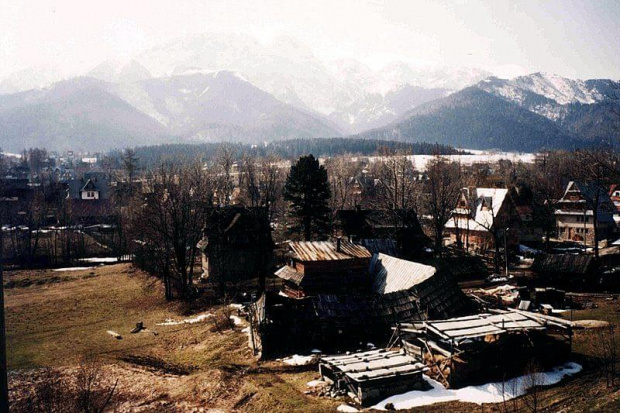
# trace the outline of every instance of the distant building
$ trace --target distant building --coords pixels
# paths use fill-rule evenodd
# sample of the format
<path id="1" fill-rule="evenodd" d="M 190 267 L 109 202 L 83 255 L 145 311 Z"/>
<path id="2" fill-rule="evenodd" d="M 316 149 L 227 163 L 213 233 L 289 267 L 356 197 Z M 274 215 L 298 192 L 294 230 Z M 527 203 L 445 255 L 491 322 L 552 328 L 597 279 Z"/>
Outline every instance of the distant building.
<path id="1" fill-rule="evenodd" d="M 116 213 L 113 205 L 110 200 L 110 188 L 108 175 L 102 172 L 88 172 L 80 179 L 69 179 L 62 184 L 65 186 L 67 203 L 70 209 L 72 219 L 74 224 L 89 225 L 108 223 L 112 222 Z"/>
<path id="2" fill-rule="evenodd" d="M 105 200 L 109 199 L 109 180 L 107 175 L 102 172 L 88 172 L 80 179 L 72 179 L 66 181 L 67 191 L 67 198 L 74 200 Z"/>
<path id="3" fill-rule="evenodd" d="M 453 211 L 452 216 L 445 226 L 446 231 L 451 243 L 461 245 L 466 249 L 472 249 L 481 253 L 495 249 L 493 233 L 500 234 L 507 228 L 507 242 L 512 245 L 519 242 L 521 224 L 518 212 L 513 200 L 509 195 L 509 190 L 502 188 L 464 188 L 456 207 Z"/>
<path id="4" fill-rule="evenodd" d="M 603 187 L 595 184 L 576 181 L 570 181 L 562 198 L 557 202 L 555 214 L 558 239 L 590 243 L 594 242 L 594 210 L 597 214 L 598 237 L 597 241 L 608 239 L 612 235 L 615 226 L 614 215 L 616 208 L 611 199 L 607 190 Z"/>

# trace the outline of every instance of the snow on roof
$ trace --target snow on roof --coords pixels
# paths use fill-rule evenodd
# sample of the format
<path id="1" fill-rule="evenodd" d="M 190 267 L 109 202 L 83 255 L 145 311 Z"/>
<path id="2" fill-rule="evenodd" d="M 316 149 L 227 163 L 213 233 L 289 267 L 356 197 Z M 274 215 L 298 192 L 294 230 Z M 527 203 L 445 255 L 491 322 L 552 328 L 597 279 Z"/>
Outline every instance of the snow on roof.
<path id="1" fill-rule="evenodd" d="M 433 276 L 437 272 L 435 267 L 405 260 L 393 257 L 385 254 L 380 253 L 374 255 L 370 266 L 370 270 L 373 281 L 373 291 L 383 294 L 399 291 L 408 290 Z"/>
<path id="2" fill-rule="evenodd" d="M 473 219 L 455 218 L 449 220 L 446 224 L 446 228 L 454 228 L 457 226 L 462 229 L 474 231 L 488 231 L 493 225 L 495 216 L 497 217 L 508 193 L 508 189 L 502 188 L 475 188 L 475 213 Z"/>

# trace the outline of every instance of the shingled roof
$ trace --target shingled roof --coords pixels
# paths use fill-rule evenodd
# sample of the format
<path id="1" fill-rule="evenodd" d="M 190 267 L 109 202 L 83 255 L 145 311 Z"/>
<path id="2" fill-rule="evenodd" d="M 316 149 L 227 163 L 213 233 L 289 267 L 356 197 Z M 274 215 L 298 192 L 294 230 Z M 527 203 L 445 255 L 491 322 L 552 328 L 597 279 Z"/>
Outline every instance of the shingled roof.
<path id="1" fill-rule="evenodd" d="M 556 254 L 536 256 L 531 268 L 533 271 L 563 274 L 587 274 L 592 268 L 595 259 L 589 255 Z"/>

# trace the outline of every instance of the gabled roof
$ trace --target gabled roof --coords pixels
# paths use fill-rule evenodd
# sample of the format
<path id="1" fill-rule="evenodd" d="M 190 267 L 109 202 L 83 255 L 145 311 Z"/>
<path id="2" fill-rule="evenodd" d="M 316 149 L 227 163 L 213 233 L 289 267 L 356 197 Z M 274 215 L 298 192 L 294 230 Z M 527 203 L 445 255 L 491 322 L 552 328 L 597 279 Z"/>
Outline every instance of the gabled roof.
<path id="1" fill-rule="evenodd" d="M 564 194 L 558 202 L 558 209 L 562 209 L 562 204 L 569 204 L 577 202 L 585 202 L 590 209 L 593 208 L 595 200 L 596 200 L 598 196 L 599 209 L 602 205 L 611 203 L 611 199 L 608 191 L 602 186 L 592 182 L 588 183 L 580 181 L 570 181 L 568 184 Z M 580 201 L 571 200 L 567 198 L 571 195 L 576 195 L 580 197 Z"/>
<path id="2" fill-rule="evenodd" d="M 374 255 L 370 265 L 370 269 L 373 285 L 373 291 L 377 293 L 384 294 L 399 291 L 408 290 L 433 276 L 436 272 L 436 268 L 430 266 L 397 258 L 384 254 L 380 253 Z"/>
<path id="3" fill-rule="evenodd" d="M 296 271 L 292 268 L 287 265 L 276 271 L 275 274 L 276 276 L 285 280 L 293 282 L 299 285 L 302 281 L 304 277 L 304 274 Z"/>
<path id="4" fill-rule="evenodd" d="M 326 261 L 345 260 L 357 258 L 371 258 L 371 253 L 363 246 L 353 244 L 342 239 L 338 248 L 338 242 L 324 241 L 312 241 L 290 242 L 289 245 L 296 258 L 301 261 Z"/>
<path id="5" fill-rule="evenodd" d="M 473 231 L 486 231 L 493 226 L 495 217 L 497 217 L 503 205 L 508 193 L 508 189 L 502 188 L 476 188 L 471 195 L 474 199 L 474 204 L 475 208 L 470 219 L 465 219 L 461 218 L 457 219 L 453 218 L 446 223 L 446 228 L 454 228 L 458 225 L 460 229 L 467 229 Z"/>
<path id="6" fill-rule="evenodd" d="M 85 184 L 81 189 L 81 191 L 99 191 L 99 189 L 91 179 L 88 179 Z"/>

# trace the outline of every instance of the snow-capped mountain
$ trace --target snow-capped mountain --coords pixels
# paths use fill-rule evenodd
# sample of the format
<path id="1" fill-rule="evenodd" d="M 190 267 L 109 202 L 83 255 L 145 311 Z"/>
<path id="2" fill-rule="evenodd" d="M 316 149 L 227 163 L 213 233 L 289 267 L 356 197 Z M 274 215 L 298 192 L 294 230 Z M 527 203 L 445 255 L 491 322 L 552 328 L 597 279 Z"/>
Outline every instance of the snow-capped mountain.
<path id="1" fill-rule="evenodd" d="M 128 61 L 112 60 L 108 60 L 100 64 L 87 73 L 87 76 L 113 83 L 128 83 L 148 79 L 152 77 L 151 73 L 142 65 L 133 58 Z"/>
<path id="2" fill-rule="evenodd" d="M 41 146 L 54 149 L 105 150 L 121 147 L 179 141 L 188 142 L 226 141 L 259 142 L 284 139 L 335 136 L 342 134 L 329 121 L 303 111 L 280 101 L 231 72 L 199 73 L 152 79 L 129 83 L 112 83 L 88 77 L 75 78 L 57 83 L 48 88 L 0 96 L 0 138 L 3 148 L 18 151 L 25 147 Z"/>
<path id="3" fill-rule="evenodd" d="M 422 89 L 455 91 L 477 82 L 490 74 L 477 69 L 442 67 L 421 67 L 402 62 L 397 62 L 377 71 L 354 59 L 323 61 L 313 54 L 312 50 L 301 43 L 287 36 L 278 37 L 269 44 L 264 44 L 248 34 L 200 33 L 170 41 L 121 61 L 107 60 L 81 75 L 126 85 L 125 90 L 135 88 L 134 82 L 151 78 L 212 72 L 223 70 L 232 72 L 281 101 L 306 112 L 310 112 L 335 122 L 348 133 L 384 125 L 413 107 L 425 93 Z M 36 76 L 29 74 L 17 74 L 6 82 L 5 93 L 11 93 L 48 86 L 59 79 L 46 72 L 38 72 Z M 36 81 L 37 77 L 48 74 L 50 78 Z"/>
<path id="4" fill-rule="evenodd" d="M 152 79 L 127 85 L 123 84 L 115 86 L 116 93 L 133 106 L 165 126 L 170 133 L 188 140 L 208 141 L 231 140 L 255 142 L 294 138 L 304 138 L 339 135 L 340 132 L 326 121 L 280 101 L 271 95 L 257 88 L 235 73 L 227 71 L 220 71 L 211 73 L 196 73 Z"/>
<path id="5" fill-rule="evenodd" d="M 30 67 L 12 73 L 0 80 L 0 95 L 5 94 L 11 94 L 33 89 L 40 89 L 48 86 L 63 79 L 63 74 L 55 68 Z"/>
<path id="6" fill-rule="evenodd" d="M 494 78 L 487 79 L 479 83 L 477 87 L 499 97 L 516 104 L 532 112 L 550 119 L 580 138 L 592 141 L 608 141 L 615 138 L 613 107 L 617 107 L 620 102 L 612 97 L 620 97 L 614 82 L 607 79 L 575 80 L 547 73 L 535 73 L 518 77 L 510 80 Z"/>
<path id="7" fill-rule="evenodd" d="M 477 83 L 493 75 L 486 71 L 480 69 L 461 67 L 435 66 L 415 66 L 402 61 L 389 64 L 378 73 L 379 82 L 377 86 L 377 91 L 385 93 L 398 87 L 407 84 L 429 89 L 434 88 L 439 88 L 457 91 Z"/>
<path id="8" fill-rule="evenodd" d="M 403 85 L 384 94 L 378 93 L 366 93 L 361 98 L 331 114 L 329 118 L 345 129 L 355 133 L 384 126 L 395 120 L 408 111 L 427 102 L 447 96 L 451 92 L 446 89 L 429 89 L 408 85 Z"/>
<path id="9" fill-rule="evenodd" d="M 355 110 L 351 113 L 346 113 L 349 107 L 357 105 L 365 99 L 374 102 L 377 94 L 385 95 L 408 85 L 426 89 L 445 89 L 455 91 L 478 82 L 491 74 L 478 69 L 445 67 L 416 67 L 404 62 L 398 62 L 380 70 L 374 70 L 354 59 L 323 61 L 315 56 L 310 49 L 294 39 L 285 36 L 275 39 L 271 44 L 265 45 L 248 35 L 203 33 L 186 37 L 149 50 L 137 56 L 136 60 L 157 76 L 184 73 L 188 70 L 225 70 L 237 72 L 254 85 L 284 102 L 306 110 L 310 110 L 334 119 L 348 119 L 340 124 L 346 128 L 350 124 L 349 119 L 356 119 L 351 130 L 359 130 L 366 124 L 373 123 L 376 111 L 370 108 L 366 111 Z M 371 118 L 363 117 L 366 112 L 370 114 Z"/>

